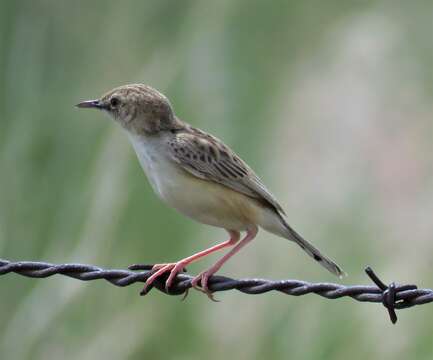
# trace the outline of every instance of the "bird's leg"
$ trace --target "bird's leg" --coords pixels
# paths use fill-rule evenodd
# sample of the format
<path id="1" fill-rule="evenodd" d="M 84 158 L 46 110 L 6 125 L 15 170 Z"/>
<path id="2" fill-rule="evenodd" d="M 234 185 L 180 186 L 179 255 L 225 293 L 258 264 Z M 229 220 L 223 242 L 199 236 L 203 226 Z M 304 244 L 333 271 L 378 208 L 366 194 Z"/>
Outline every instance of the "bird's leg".
<path id="1" fill-rule="evenodd" d="M 171 272 L 166 282 L 166 289 L 168 290 L 172 283 L 177 273 L 181 272 L 183 268 L 187 265 L 204 257 L 214 252 L 230 246 L 235 245 L 239 241 L 240 237 L 240 232 L 232 230 L 227 230 L 230 235 L 230 239 L 226 241 L 199 252 L 181 260 L 175 263 L 161 264 L 157 264 L 153 266 L 152 270 L 156 270 L 147 280 L 143 289 L 141 293 L 143 294 L 147 293 L 148 287 L 161 275 L 169 271 Z"/>
<path id="2" fill-rule="evenodd" d="M 211 267 L 205 271 L 196 276 L 192 281 L 191 285 L 195 288 L 204 292 L 212 300 L 214 300 L 211 292 L 208 287 L 208 281 L 209 277 L 216 273 L 223 265 L 229 259 L 238 252 L 248 243 L 256 237 L 258 230 L 257 225 L 248 229 L 245 237 L 234 247 Z M 200 282 L 200 287 L 198 286 Z"/>

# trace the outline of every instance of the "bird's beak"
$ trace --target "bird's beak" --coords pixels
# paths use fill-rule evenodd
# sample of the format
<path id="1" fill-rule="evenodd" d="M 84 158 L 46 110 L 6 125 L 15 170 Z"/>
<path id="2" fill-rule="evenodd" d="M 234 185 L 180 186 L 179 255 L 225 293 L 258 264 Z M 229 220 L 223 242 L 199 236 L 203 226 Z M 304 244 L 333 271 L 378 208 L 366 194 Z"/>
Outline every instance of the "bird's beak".
<path id="1" fill-rule="evenodd" d="M 81 108 L 95 108 L 100 109 L 104 108 L 104 106 L 101 102 L 100 100 L 87 100 L 89 101 L 84 101 L 77 104 L 76 107 Z"/>

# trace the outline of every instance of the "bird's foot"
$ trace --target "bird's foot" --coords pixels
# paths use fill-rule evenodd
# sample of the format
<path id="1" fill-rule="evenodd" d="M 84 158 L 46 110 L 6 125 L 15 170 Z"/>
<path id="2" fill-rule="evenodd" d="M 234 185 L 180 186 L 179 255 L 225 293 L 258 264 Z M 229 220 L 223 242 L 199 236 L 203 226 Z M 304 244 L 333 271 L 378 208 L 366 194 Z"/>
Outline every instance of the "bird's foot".
<path id="1" fill-rule="evenodd" d="M 170 271 L 169 277 L 166 281 L 165 285 L 165 289 L 168 294 L 169 289 L 172 284 L 174 279 L 178 273 L 183 271 L 186 264 L 186 262 L 181 260 L 181 261 L 174 263 L 159 264 L 155 264 L 152 268 L 153 274 L 146 280 L 145 285 L 143 289 L 140 294 L 143 295 L 147 294 L 149 288 L 156 279 L 160 276 L 169 271 Z"/>
<path id="2" fill-rule="evenodd" d="M 207 295 L 209 299 L 215 302 L 219 302 L 213 295 L 213 294 L 208 287 L 208 281 L 209 277 L 213 275 L 217 270 L 211 268 L 207 270 L 203 272 L 202 272 L 194 278 L 191 282 L 191 287 Z"/>

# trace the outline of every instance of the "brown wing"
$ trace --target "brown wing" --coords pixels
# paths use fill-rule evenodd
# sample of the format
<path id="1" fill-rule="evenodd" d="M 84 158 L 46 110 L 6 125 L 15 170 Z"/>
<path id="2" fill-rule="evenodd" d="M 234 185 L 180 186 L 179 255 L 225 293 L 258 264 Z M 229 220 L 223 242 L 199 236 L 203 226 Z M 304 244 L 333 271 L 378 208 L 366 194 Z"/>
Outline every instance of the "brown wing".
<path id="1" fill-rule="evenodd" d="M 169 141 L 170 154 L 173 160 L 183 167 L 187 171 L 197 177 L 205 180 L 217 182 L 234 190 L 264 202 L 279 213 L 285 214 L 273 195 L 267 190 L 265 186 L 254 172 L 248 165 L 220 140 L 200 130 L 192 128 L 189 128 L 184 131 L 177 132 L 175 137 Z"/>

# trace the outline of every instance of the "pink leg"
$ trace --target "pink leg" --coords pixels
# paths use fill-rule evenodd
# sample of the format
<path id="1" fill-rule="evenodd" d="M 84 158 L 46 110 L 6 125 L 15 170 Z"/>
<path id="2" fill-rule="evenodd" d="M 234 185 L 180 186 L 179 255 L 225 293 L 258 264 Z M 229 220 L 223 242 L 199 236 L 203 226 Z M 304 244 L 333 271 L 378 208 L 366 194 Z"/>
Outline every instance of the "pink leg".
<path id="1" fill-rule="evenodd" d="M 211 300 L 214 300 L 212 294 L 208 288 L 208 281 L 209 277 L 216 273 L 223 265 L 229 259 L 238 252 L 248 243 L 256 237 L 258 230 L 257 225 L 247 230 L 246 236 L 234 247 L 211 267 L 207 270 L 201 273 L 193 279 L 192 283 L 192 287 L 197 288 L 200 281 L 201 285 L 201 290 L 206 293 Z"/>
<path id="2" fill-rule="evenodd" d="M 214 252 L 235 244 L 239 241 L 240 237 L 239 231 L 227 230 L 230 235 L 230 239 L 222 243 L 215 245 L 211 247 L 181 260 L 175 263 L 161 264 L 155 264 L 152 270 L 158 270 L 148 278 L 143 289 L 141 293 L 143 294 L 147 293 L 148 287 L 154 282 L 156 278 L 168 271 L 170 271 L 170 274 L 166 282 L 166 290 L 170 287 L 175 276 L 187 265 L 201 258 Z"/>

